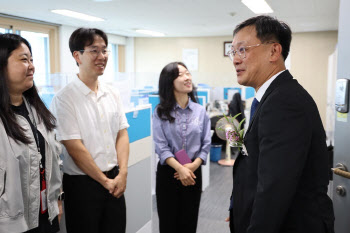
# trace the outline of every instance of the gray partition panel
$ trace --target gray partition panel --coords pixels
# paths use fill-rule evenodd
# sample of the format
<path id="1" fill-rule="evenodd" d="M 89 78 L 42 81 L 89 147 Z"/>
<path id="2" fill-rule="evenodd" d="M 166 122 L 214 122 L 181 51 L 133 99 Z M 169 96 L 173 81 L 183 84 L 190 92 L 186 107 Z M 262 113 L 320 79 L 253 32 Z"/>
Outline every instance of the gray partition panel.
<path id="1" fill-rule="evenodd" d="M 151 220 L 152 214 L 152 206 L 151 183 L 151 158 L 149 157 L 135 164 L 128 168 L 128 174 L 127 189 L 125 193 L 127 212 L 127 224 L 126 233 L 135 233 L 147 223 Z"/>

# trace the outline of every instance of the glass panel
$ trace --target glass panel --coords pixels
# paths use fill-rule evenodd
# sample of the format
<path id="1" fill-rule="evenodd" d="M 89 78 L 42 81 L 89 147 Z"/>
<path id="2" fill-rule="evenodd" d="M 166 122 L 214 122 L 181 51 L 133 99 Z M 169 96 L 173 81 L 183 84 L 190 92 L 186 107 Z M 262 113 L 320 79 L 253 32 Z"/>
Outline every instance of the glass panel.
<path id="1" fill-rule="evenodd" d="M 2 28 L 0 26 L 0 33 L 12 33 L 12 29 Z"/>
<path id="2" fill-rule="evenodd" d="M 105 82 L 109 82 L 109 83 L 113 82 L 116 77 L 118 70 L 118 45 L 116 44 L 111 44 L 111 42 L 108 46 L 108 49 L 111 51 L 108 58 L 108 62 L 106 68 L 104 72 L 104 75 L 99 78 Z"/>
<path id="3" fill-rule="evenodd" d="M 35 69 L 34 81 L 37 86 L 41 86 L 50 85 L 49 78 L 50 68 L 49 45 L 49 38 L 48 34 L 39 33 L 26 31 L 20 31 L 20 35 L 26 39 L 27 39 L 30 44 L 31 44 L 34 63 Z"/>

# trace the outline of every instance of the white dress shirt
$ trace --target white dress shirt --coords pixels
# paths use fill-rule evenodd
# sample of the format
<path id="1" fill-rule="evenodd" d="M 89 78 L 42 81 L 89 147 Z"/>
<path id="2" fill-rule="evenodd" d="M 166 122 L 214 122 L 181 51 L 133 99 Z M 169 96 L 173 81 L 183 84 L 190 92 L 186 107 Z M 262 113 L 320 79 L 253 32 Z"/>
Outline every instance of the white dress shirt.
<path id="1" fill-rule="evenodd" d="M 98 90 L 96 94 L 89 88 L 78 78 L 74 80 L 57 93 L 53 99 L 51 106 L 51 110 L 57 120 L 57 127 L 56 132 L 58 141 L 76 139 L 80 139 L 93 158 L 97 166 L 103 171 L 108 171 L 117 165 L 117 156 L 116 147 L 117 133 L 121 130 L 129 127 L 123 108 L 121 99 L 118 91 L 105 84 L 98 82 Z M 72 158 L 64 147 L 63 154 L 63 172 L 72 175 L 86 175 L 81 169 L 77 167 Z"/>
<path id="2" fill-rule="evenodd" d="M 256 97 L 255 97 L 260 103 L 261 101 L 261 100 L 266 91 L 270 85 L 277 77 L 279 75 L 286 70 L 282 70 L 284 71 L 281 71 L 276 74 L 269 79 L 261 86 L 256 94 Z"/>

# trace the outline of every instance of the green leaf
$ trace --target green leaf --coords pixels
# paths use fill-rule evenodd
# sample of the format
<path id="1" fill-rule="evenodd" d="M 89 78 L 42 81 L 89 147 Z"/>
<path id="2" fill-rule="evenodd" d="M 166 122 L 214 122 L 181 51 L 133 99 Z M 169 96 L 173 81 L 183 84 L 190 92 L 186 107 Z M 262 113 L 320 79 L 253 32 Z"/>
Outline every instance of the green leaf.
<path id="1" fill-rule="evenodd" d="M 237 114 L 233 117 L 231 118 L 231 122 L 234 127 L 234 129 L 237 133 L 239 130 L 234 123 L 234 120 L 242 113 L 239 113 Z"/>
<path id="2" fill-rule="evenodd" d="M 232 119 L 232 124 L 234 120 L 240 115 L 242 114 L 240 113 L 236 114 Z"/>
<path id="3" fill-rule="evenodd" d="M 223 114 L 228 123 L 230 123 L 229 119 L 228 118 L 225 114 Z"/>
<path id="4" fill-rule="evenodd" d="M 245 118 L 239 123 L 238 130 L 242 129 L 241 128 L 242 124 L 245 120 Z"/>
<path id="5" fill-rule="evenodd" d="M 231 124 L 233 125 L 235 133 L 236 132 L 238 132 L 238 128 L 236 126 L 233 122 L 233 119 Z"/>
<path id="6" fill-rule="evenodd" d="M 243 138 L 244 130 L 245 129 L 243 129 L 239 131 L 240 138 Z"/>

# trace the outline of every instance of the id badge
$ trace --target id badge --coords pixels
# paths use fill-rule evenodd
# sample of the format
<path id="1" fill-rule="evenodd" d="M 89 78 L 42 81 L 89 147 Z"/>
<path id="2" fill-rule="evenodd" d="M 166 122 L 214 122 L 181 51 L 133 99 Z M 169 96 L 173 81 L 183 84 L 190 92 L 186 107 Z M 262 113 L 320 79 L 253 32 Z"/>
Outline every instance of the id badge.
<path id="1" fill-rule="evenodd" d="M 46 189 L 42 190 L 40 193 L 41 209 L 41 213 L 44 214 L 47 210 L 47 196 Z"/>
<path id="2" fill-rule="evenodd" d="M 46 180 L 43 178 L 42 179 L 42 190 L 40 192 L 40 198 L 41 210 L 41 214 L 44 214 L 47 210 L 47 197 L 46 184 Z M 42 172 L 41 170 L 41 175 L 44 176 L 45 172 L 45 170 L 43 170 Z"/>

